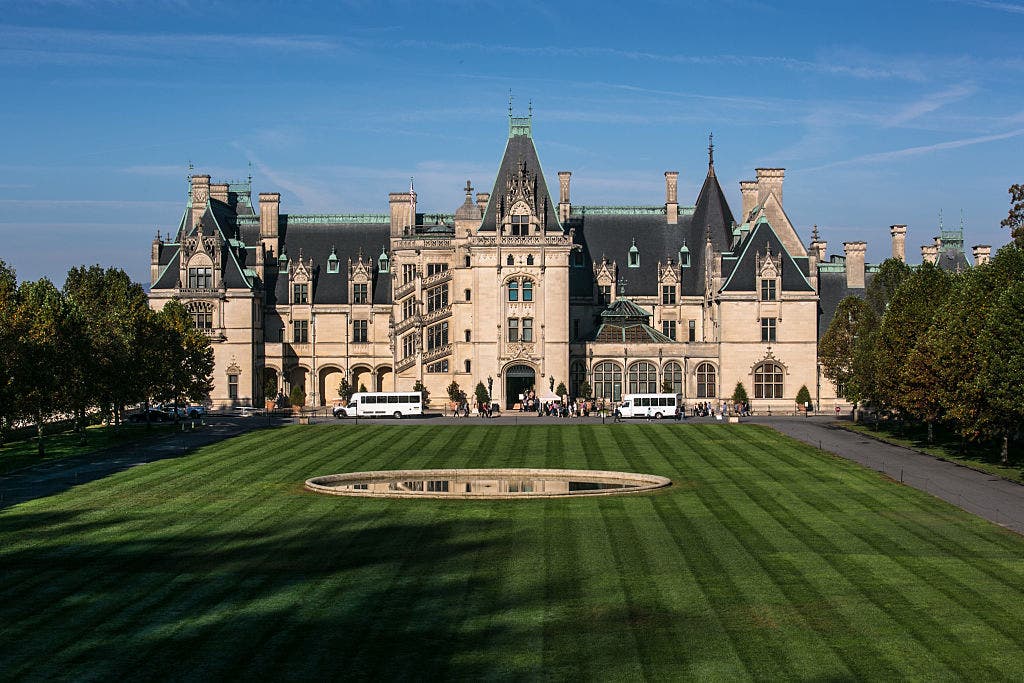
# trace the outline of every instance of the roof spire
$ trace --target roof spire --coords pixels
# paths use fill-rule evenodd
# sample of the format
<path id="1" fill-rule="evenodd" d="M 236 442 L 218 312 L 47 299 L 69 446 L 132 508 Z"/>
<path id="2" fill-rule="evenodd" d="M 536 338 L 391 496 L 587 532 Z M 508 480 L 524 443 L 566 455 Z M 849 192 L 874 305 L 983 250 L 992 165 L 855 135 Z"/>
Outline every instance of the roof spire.
<path id="1" fill-rule="evenodd" d="M 474 188 L 472 186 L 470 180 L 467 179 L 465 190 L 467 199 L 469 199 L 470 198 Z"/>
<path id="2" fill-rule="evenodd" d="M 513 115 L 513 95 L 511 87 L 509 90 L 509 98 L 508 113 L 510 119 Z"/>
<path id="3" fill-rule="evenodd" d="M 818 227 L 815 223 L 812 230 L 812 237 L 814 242 L 818 242 L 819 238 L 819 234 Z"/>
<path id="4" fill-rule="evenodd" d="M 714 162 L 714 151 L 713 136 L 713 132 L 709 132 L 709 137 L 708 151 L 709 159 L 709 168 L 713 168 Z"/>
<path id="5" fill-rule="evenodd" d="M 939 210 L 939 227 L 940 231 L 942 230 L 943 226 L 943 213 L 941 207 Z"/>
<path id="6" fill-rule="evenodd" d="M 529 100 L 528 111 L 529 117 L 532 118 L 532 99 Z"/>

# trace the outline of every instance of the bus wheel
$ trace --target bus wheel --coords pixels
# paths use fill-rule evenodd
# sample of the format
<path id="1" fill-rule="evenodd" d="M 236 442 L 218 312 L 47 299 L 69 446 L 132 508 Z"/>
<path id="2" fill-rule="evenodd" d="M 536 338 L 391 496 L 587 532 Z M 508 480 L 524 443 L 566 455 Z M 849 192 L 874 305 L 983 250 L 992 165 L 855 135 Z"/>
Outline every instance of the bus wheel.
<path id="1" fill-rule="evenodd" d="M 663 416 L 661 412 L 656 412 L 654 416 L 655 418 L 655 419 L 659 420 L 662 419 Z"/>
<path id="2" fill-rule="evenodd" d="M 393 415 L 394 418 L 397 419 L 401 419 L 402 417 L 402 413 L 399 411 L 395 411 Z"/>

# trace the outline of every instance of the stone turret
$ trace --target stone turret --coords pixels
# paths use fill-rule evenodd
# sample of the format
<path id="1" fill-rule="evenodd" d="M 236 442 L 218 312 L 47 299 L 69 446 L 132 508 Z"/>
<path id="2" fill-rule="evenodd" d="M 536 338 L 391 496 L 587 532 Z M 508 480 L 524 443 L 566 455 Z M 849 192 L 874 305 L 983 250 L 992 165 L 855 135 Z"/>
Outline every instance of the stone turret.
<path id="1" fill-rule="evenodd" d="M 463 204 L 456 210 L 455 217 L 455 229 L 457 236 L 466 236 L 470 234 L 478 228 L 482 219 L 482 212 L 476 203 L 474 203 L 472 195 L 473 189 L 471 182 L 467 179 L 465 190 L 465 199 Z"/>

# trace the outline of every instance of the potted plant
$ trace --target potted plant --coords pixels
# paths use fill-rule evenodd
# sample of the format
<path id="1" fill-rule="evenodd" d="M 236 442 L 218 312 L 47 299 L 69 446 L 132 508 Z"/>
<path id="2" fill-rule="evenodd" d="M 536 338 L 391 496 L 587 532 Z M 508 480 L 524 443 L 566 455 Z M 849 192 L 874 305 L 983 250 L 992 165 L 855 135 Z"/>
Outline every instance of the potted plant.
<path id="1" fill-rule="evenodd" d="M 289 396 L 289 400 L 293 413 L 301 413 L 305 403 L 306 395 L 304 390 L 301 385 L 294 385 Z"/>
<path id="2" fill-rule="evenodd" d="M 269 375 L 265 377 L 263 387 L 265 402 L 265 409 L 269 411 L 274 409 L 276 406 L 277 382 L 276 375 Z"/>

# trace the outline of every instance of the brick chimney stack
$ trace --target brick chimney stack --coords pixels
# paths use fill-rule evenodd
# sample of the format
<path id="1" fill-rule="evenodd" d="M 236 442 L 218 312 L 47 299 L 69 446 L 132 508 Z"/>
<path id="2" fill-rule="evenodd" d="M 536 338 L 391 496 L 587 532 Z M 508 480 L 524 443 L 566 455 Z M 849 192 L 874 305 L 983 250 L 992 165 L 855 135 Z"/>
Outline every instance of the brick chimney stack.
<path id="1" fill-rule="evenodd" d="M 559 184 L 559 218 L 560 222 L 565 223 L 568 219 L 571 211 L 570 194 L 570 186 L 571 172 L 567 171 L 558 172 Z"/>
<path id="2" fill-rule="evenodd" d="M 934 264 L 937 263 L 939 246 L 934 243 L 930 245 L 921 245 L 922 262 L 925 262 Z"/>
<path id="3" fill-rule="evenodd" d="M 740 186 L 742 197 L 742 215 L 740 219 L 741 223 L 747 221 L 751 212 L 758 203 L 758 181 L 740 181 Z"/>
<path id="4" fill-rule="evenodd" d="M 990 262 L 991 258 L 991 245 L 976 245 L 972 247 L 972 253 L 975 265 L 983 265 Z"/>

